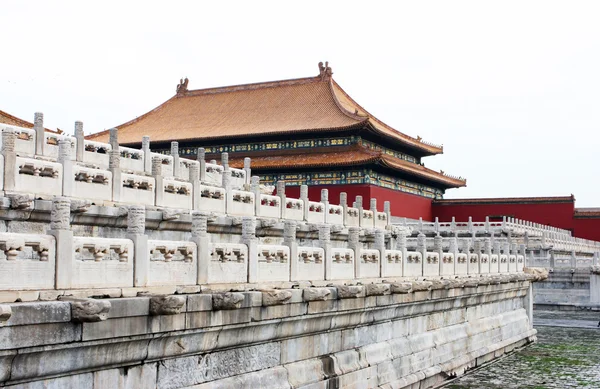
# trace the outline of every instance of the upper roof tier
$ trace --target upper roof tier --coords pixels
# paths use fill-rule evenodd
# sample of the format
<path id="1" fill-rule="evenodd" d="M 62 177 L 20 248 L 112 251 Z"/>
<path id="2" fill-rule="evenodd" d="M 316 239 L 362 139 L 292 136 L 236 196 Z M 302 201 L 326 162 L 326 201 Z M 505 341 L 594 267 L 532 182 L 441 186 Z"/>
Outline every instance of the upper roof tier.
<path id="1" fill-rule="evenodd" d="M 140 144 L 142 136 L 149 135 L 152 142 L 183 141 L 219 141 L 230 142 L 233 138 L 238 138 L 309 133 L 322 133 L 334 131 L 367 131 L 414 151 L 415 155 L 425 156 L 443 153 L 443 147 L 429 144 L 400 132 L 380 121 L 358 104 L 333 80 L 331 68 L 319 64 L 320 74 L 315 77 L 196 90 L 187 90 L 188 79 L 182 80 L 178 86 L 176 95 L 146 114 L 119 126 L 119 141 L 123 144 Z M 108 130 L 87 136 L 88 140 L 108 142 Z"/>

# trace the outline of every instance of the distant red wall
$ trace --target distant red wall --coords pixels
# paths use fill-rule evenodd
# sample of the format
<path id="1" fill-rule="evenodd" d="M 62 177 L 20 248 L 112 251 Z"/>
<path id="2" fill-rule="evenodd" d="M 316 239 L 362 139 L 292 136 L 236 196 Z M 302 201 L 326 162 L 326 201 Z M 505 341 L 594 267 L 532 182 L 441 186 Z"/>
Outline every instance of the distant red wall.
<path id="1" fill-rule="evenodd" d="M 588 239 L 598 241 L 600 241 L 600 216 L 595 218 L 574 218 L 574 235 L 580 238 Z"/>
<path id="2" fill-rule="evenodd" d="M 458 220 L 467 220 L 470 215 L 475 220 L 484 220 L 486 216 L 506 216 L 557 227 L 569 230 L 574 230 L 574 201 L 566 202 L 541 202 L 519 203 L 469 203 L 467 199 L 464 203 L 455 203 L 451 204 L 437 203 L 432 203 L 432 214 L 433 218 L 438 217 L 440 221 L 450 221 L 453 216 Z"/>
<path id="3" fill-rule="evenodd" d="M 347 192 L 348 204 L 352 205 L 357 195 L 363 196 L 363 206 L 368 209 L 370 206 L 370 198 L 377 198 L 377 209 L 382 211 L 384 202 L 389 200 L 391 204 L 391 212 L 393 216 L 406 217 L 416 219 L 420 217 L 427 221 L 432 221 L 431 199 L 398 191 L 381 187 L 363 184 L 355 185 L 333 185 L 309 186 L 309 199 L 313 201 L 319 201 L 321 189 L 328 189 L 329 193 L 329 201 L 333 204 L 339 204 L 339 196 L 341 192 Z M 300 186 L 286 187 L 286 195 L 293 198 L 299 198 L 300 194 Z"/>
<path id="4" fill-rule="evenodd" d="M 432 199 L 420 196 L 402 192 L 376 186 L 371 186 L 371 193 L 370 197 L 376 198 L 378 203 L 378 209 L 383 210 L 383 201 L 390 201 L 391 205 L 391 212 L 392 216 L 405 217 L 414 219 L 418 219 L 421 217 L 426 221 L 432 221 Z"/>

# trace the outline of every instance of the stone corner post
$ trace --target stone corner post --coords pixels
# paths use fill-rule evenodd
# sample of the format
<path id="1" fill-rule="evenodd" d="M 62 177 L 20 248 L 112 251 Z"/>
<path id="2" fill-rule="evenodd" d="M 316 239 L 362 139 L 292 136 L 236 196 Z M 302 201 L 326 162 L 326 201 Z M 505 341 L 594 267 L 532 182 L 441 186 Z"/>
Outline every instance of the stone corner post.
<path id="1" fill-rule="evenodd" d="M 79 121 L 75 121 L 74 128 L 74 133 L 76 140 L 76 161 L 83 162 L 84 158 L 85 144 L 85 138 L 83 128 L 83 122 Z"/>
<path id="2" fill-rule="evenodd" d="M 188 180 L 192 185 L 192 209 L 195 210 L 199 209 L 200 201 L 201 197 L 200 182 L 200 168 L 198 164 L 189 164 L 189 176 Z"/>
<path id="3" fill-rule="evenodd" d="M 299 265 L 298 248 L 298 244 L 296 239 L 297 225 L 296 221 L 292 220 L 285 220 L 283 234 L 284 234 L 283 245 L 289 247 L 290 251 L 290 281 L 297 281 L 299 277 Z"/>
<path id="4" fill-rule="evenodd" d="M 329 223 L 329 212 L 330 206 L 328 189 L 321 189 L 321 194 L 320 201 L 323 205 L 324 209 L 324 221 L 325 223 Z"/>
<path id="5" fill-rule="evenodd" d="M 332 259 L 331 248 L 332 250 L 331 241 L 331 225 L 327 224 L 320 224 L 318 227 L 318 238 L 319 236 L 318 246 L 324 250 L 324 260 L 325 280 L 331 279 L 333 275 L 332 263 Z"/>
<path id="6" fill-rule="evenodd" d="M 144 154 L 144 170 L 145 172 L 150 174 L 152 171 L 152 158 L 150 146 L 150 137 L 148 136 L 143 136 L 142 139 L 142 150 Z"/>
<path id="7" fill-rule="evenodd" d="M 71 289 L 73 280 L 73 264 L 74 258 L 73 235 L 70 225 L 70 212 L 71 200 L 65 197 L 53 197 L 52 204 L 50 228 L 48 234 L 54 236 L 56 241 L 56 289 Z"/>
<path id="8" fill-rule="evenodd" d="M 63 196 L 70 197 L 74 197 L 74 186 L 73 163 L 71 159 L 71 141 L 66 139 L 60 139 L 59 142 L 59 146 L 57 162 L 62 165 L 62 192 Z"/>
<path id="9" fill-rule="evenodd" d="M 407 236 L 405 230 L 401 230 L 397 232 L 396 241 L 396 250 L 397 250 L 401 251 L 402 255 L 402 274 L 405 275 L 407 274 L 407 268 L 406 270 L 407 260 Z"/>
<path id="10" fill-rule="evenodd" d="M 207 230 L 209 213 L 198 211 L 192 211 L 192 218 L 191 241 L 195 243 L 197 247 L 197 284 L 205 284 L 209 282 L 210 278 L 210 271 L 209 267 L 210 261 L 210 253 L 209 249 L 210 243 L 210 237 Z"/>
<path id="11" fill-rule="evenodd" d="M 300 190 L 300 199 L 301 201 L 302 199 L 304 212 L 303 211 L 304 216 L 304 218 L 303 216 L 304 221 L 308 221 L 309 203 L 308 205 L 309 200 L 308 193 L 308 186 L 306 185 L 301 185 Z"/>
<path id="12" fill-rule="evenodd" d="M 170 153 L 173 158 L 173 175 L 176 179 L 180 177 L 180 172 L 181 168 L 180 163 L 179 148 L 179 144 L 177 141 L 173 141 L 172 140 L 171 145 Z"/>
<path id="13" fill-rule="evenodd" d="M 36 112 L 34 115 L 34 129 L 36 138 L 35 153 L 37 155 L 42 156 L 44 155 L 45 139 L 45 131 L 43 122 L 44 120 L 44 115 L 40 112 Z"/>
<path id="14" fill-rule="evenodd" d="M 345 192 L 341 192 L 340 195 L 339 200 L 339 204 L 342 208 L 343 220 L 343 224 L 346 225 L 348 224 L 348 212 L 347 193 Z"/>
<path id="15" fill-rule="evenodd" d="M 163 204 L 164 192 L 164 178 L 162 175 L 162 159 L 158 156 L 154 156 L 152 159 L 152 163 L 151 174 L 155 181 L 155 204 Z"/>
<path id="16" fill-rule="evenodd" d="M 17 135 L 12 129 L 4 129 L 1 134 L 2 138 L 2 155 L 4 159 L 4 175 L 1 186 L 8 191 L 16 190 L 16 178 L 18 174 L 16 163 L 16 150 L 15 150 Z"/>
<path id="17" fill-rule="evenodd" d="M 260 181 L 260 177 L 258 176 L 252 176 L 250 182 L 250 186 L 249 191 L 253 193 L 254 195 L 254 206 L 255 204 L 254 214 L 258 216 L 260 215 L 261 200 Z"/>
<path id="18" fill-rule="evenodd" d="M 133 241 L 134 249 L 134 286 L 147 286 L 148 282 L 150 261 L 148 243 L 148 237 L 145 233 L 146 210 L 144 206 L 140 205 L 128 206 L 127 223 L 127 238 Z"/>
<path id="19" fill-rule="evenodd" d="M 243 163 L 243 169 L 245 173 L 245 185 L 248 186 L 250 185 L 251 169 L 251 158 L 247 157 L 245 157 Z"/>
<path id="20" fill-rule="evenodd" d="M 204 148 L 201 147 L 197 149 L 197 151 L 196 156 L 200 166 L 199 168 L 200 172 L 200 182 L 205 182 L 206 180 L 206 162 L 205 158 L 206 156 L 206 152 Z"/>

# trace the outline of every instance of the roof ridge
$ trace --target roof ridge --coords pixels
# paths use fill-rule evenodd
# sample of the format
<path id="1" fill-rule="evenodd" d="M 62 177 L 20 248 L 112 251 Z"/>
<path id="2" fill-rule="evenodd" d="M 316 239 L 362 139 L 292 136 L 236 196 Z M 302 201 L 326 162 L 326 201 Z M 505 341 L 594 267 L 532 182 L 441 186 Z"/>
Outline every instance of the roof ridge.
<path id="1" fill-rule="evenodd" d="M 282 86 L 298 85 L 316 82 L 326 82 L 318 76 L 309 77 L 289 79 L 271 81 L 252 83 L 232 85 L 228 86 L 205 88 L 202 89 L 188 90 L 187 89 L 182 92 L 175 95 L 175 97 L 184 97 L 222 93 L 226 93 L 249 90 L 272 88 Z"/>

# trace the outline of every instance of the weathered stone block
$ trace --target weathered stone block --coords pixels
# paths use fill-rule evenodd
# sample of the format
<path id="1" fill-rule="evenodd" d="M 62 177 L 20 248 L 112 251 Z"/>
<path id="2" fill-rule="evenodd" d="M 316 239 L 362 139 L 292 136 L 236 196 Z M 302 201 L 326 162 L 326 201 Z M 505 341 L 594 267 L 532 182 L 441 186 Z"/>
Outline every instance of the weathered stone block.
<path id="1" fill-rule="evenodd" d="M 366 287 L 366 295 L 369 296 L 380 296 L 390 294 L 390 284 L 387 284 L 383 283 L 381 284 L 367 284 Z"/>
<path id="2" fill-rule="evenodd" d="M 211 294 L 195 294 L 187 296 L 187 312 L 205 311 L 209 311 L 213 309 L 212 296 Z"/>
<path id="3" fill-rule="evenodd" d="M 281 363 L 288 363 L 311 358 L 340 351 L 342 350 L 341 335 L 341 330 L 327 333 L 307 336 L 285 340 L 281 342 Z"/>
<path id="4" fill-rule="evenodd" d="M 245 298 L 244 294 L 240 293 L 234 293 L 228 292 L 226 293 L 218 293 L 212 294 L 212 305 L 214 310 L 226 310 L 237 309 L 241 308 L 243 302 Z"/>
<path id="5" fill-rule="evenodd" d="M 126 298 L 110 299 L 111 306 L 110 310 L 108 314 L 108 318 L 130 317 L 135 316 L 145 316 L 149 315 L 149 306 L 150 298 L 146 297 L 137 297 L 133 298 Z"/>
<path id="6" fill-rule="evenodd" d="M 151 315 L 175 315 L 180 313 L 184 307 L 186 301 L 186 297 L 175 295 L 168 296 L 154 296 L 150 298 L 150 302 L 149 309 Z"/>
<path id="7" fill-rule="evenodd" d="M 337 291 L 338 299 L 345 299 L 350 298 L 365 297 L 365 288 L 359 285 L 351 286 L 341 285 L 337 287 Z"/>
<path id="8" fill-rule="evenodd" d="M 393 283 L 390 285 L 391 293 L 396 294 L 403 294 L 410 293 L 412 290 L 412 283 L 410 282 L 404 282 L 400 283 Z"/>
<path id="9" fill-rule="evenodd" d="M 287 290 L 268 290 L 262 292 L 262 306 L 268 306 L 285 304 L 289 303 L 292 298 L 292 292 Z"/>
<path id="10" fill-rule="evenodd" d="M 331 295 L 331 289 L 327 288 L 306 288 L 303 292 L 303 297 L 304 301 L 323 301 L 328 299 Z"/>
<path id="11" fill-rule="evenodd" d="M 202 355 L 172 359 L 164 361 L 158 367 L 158 387 L 168 389 L 174 389 L 230 377 L 254 371 L 267 369 L 279 365 L 280 350 L 279 343 L 274 342 L 255 346 L 245 347 Z"/>
<path id="12" fill-rule="evenodd" d="M 126 317 L 110 319 L 104 321 L 96 322 L 83 323 L 82 336 L 82 340 L 108 339 L 116 337 L 140 335 L 148 333 L 148 316 L 136 316 L 134 317 Z"/>
<path id="13" fill-rule="evenodd" d="M 71 307 L 71 319 L 75 322 L 94 322 L 103 321 L 108 318 L 108 313 L 111 307 L 110 301 L 106 300 L 84 299 L 72 299 L 66 296 L 63 300 L 70 301 Z"/>

